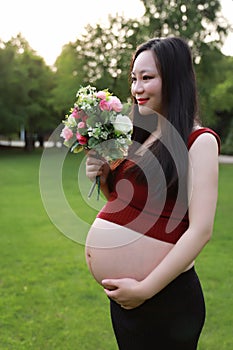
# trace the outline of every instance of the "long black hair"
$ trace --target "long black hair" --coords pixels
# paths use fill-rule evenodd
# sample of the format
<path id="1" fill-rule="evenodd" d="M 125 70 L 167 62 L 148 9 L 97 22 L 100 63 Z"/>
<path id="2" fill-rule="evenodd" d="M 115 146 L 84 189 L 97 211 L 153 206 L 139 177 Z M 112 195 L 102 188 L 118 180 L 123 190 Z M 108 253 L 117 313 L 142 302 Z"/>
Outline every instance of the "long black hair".
<path id="1" fill-rule="evenodd" d="M 152 144 L 149 149 L 157 158 L 164 173 L 168 187 L 176 183 L 181 176 L 183 180 L 187 177 L 188 163 L 188 158 L 187 145 L 189 136 L 198 118 L 198 109 L 196 81 L 190 48 L 184 39 L 176 37 L 161 38 L 154 38 L 140 45 L 134 54 L 131 61 L 131 70 L 132 70 L 136 59 L 141 53 L 147 50 L 151 50 L 154 56 L 156 65 L 162 80 L 162 105 L 163 121 L 161 124 L 161 138 Z M 133 139 L 135 143 L 142 144 L 156 128 L 156 114 L 147 116 L 139 113 L 136 99 L 133 96 L 133 105 L 132 112 L 134 128 L 133 133 Z M 154 177 L 155 175 L 155 169 L 150 166 L 151 162 L 149 158 L 142 156 L 137 165 L 142 169 L 147 168 L 147 173 Z M 139 181 L 143 178 L 139 172 L 137 172 Z"/>

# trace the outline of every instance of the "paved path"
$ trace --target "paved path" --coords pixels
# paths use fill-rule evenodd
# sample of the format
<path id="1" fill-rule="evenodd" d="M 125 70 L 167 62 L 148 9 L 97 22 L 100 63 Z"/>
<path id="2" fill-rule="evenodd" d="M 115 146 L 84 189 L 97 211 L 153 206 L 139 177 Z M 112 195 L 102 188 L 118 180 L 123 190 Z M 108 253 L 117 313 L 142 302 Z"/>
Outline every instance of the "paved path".
<path id="1" fill-rule="evenodd" d="M 219 158 L 219 163 L 228 164 L 233 164 L 233 156 L 224 155 L 220 155 Z"/>
<path id="2" fill-rule="evenodd" d="M 22 147 L 24 146 L 24 142 L 22 141 L 0 141 L 0 146 L 1 144 L 5 146 L 7 145 L 11 146 Z M 228 164 L 233 164 L 233 156 L 224 155 L 220 155 L 219 158 L 219 163 Z M 45 142 L 45 147 L 50 147 L 55 145 L 52 143 L 50 144 Z M 60 146 L 60 145 L 61 144 L 57 145 Z"/>

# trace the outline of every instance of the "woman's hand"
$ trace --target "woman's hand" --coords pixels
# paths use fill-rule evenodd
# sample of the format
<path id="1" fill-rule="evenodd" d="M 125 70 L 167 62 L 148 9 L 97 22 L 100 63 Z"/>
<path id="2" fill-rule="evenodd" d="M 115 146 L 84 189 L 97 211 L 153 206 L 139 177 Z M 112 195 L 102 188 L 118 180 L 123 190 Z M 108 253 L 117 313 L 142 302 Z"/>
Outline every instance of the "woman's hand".
<path id="1" fill-rule="evenodd" d="M 92 150 L 87 153 L 86 168 L 86 175 L 91 181 L 95 181 L 96 177 L 100 175 L 100 181 L 101 185 L 105 185 L 110 169 L 109 165 L 103 158 L 99 158 L 97 157 L 97 153 Z"/>
<path id="2" fill-rule="evenodd" d="M 146 299 L 143 295 L 142 283 L 134 279 L 128 278 L 123 278 L 121 279 L 106 279 L 102 281 L 102 285 L 107 296 L 116 302 L 124 308 L 129 310 L 137 307 L 144 303 Z"/>
<path id="3" fill-rule="evenodd" d="M 110 167 L 108 163 L 104 158 L 98 157 L 96 152 L 93 150 L 89 151 L 88 151 L 87 155 L 86 166 L 86 176 L 92 181 L 96 181 L 96 177 L 99 176 L 100 182 L 100 187 L 102 192 L 106 198 L 107 199 L 108 199 L 110 194 L 108 185 L 107 181 L 108 175 L 110 171 Z"/>

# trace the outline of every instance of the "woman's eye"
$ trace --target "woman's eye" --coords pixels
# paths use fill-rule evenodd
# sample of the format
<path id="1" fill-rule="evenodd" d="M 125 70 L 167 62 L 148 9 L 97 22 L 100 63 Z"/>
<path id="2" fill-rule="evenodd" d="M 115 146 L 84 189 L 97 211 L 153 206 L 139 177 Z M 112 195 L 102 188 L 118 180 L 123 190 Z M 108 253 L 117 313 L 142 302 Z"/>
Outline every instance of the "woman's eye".
<path id="1" fill-rule="evenodd" d="M 143 75 L 143 80 L 147 80 L 152 79 L 152 77 L 147 75 L 145 75 L 144 77 Z"/>
<path id="2" fill-rule="evenodd" d="M 147 75 L 145 75 L 140 78 L 139 79 L 142 80 L 146 80 L 144 81 L 152 79 L 154 77 Z M 137 78 L 134 76 L 131 77 L 131 82 L 136 82 L 137 80 Z"/>

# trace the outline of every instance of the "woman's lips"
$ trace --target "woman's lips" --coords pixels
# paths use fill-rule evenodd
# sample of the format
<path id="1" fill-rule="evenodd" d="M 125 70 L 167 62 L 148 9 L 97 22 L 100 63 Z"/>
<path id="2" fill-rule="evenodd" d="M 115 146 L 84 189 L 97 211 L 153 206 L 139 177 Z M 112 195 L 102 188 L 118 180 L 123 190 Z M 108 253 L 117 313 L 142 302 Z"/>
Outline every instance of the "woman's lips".
<path id="1" fill-rule="evenodd" d="M 139 98 L 141 99 L 137 99 L 138 104 L 141 105 L 145 104 L 149 99 L 147 98 Z"/>

